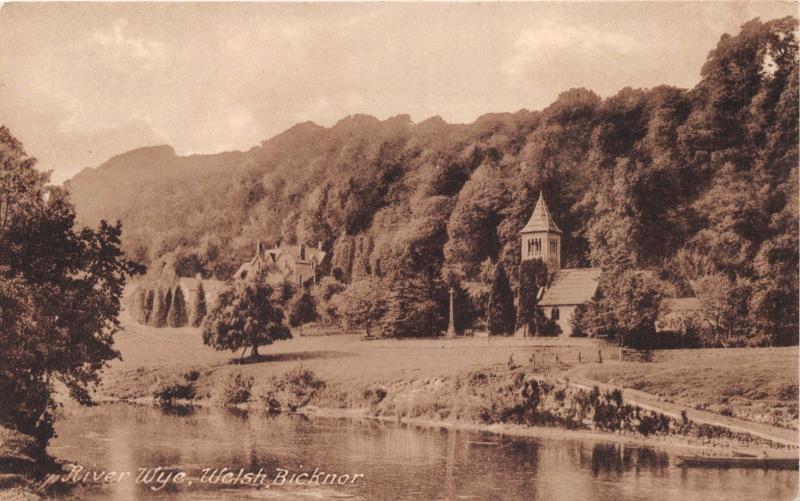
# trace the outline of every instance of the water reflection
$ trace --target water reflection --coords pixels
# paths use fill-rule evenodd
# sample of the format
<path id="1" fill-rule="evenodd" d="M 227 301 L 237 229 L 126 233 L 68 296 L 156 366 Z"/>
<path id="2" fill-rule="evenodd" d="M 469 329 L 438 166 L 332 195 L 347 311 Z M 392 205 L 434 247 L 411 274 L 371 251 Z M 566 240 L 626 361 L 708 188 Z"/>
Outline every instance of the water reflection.
<path id="1" fill-rule="evenodd" d="M 88 409 L 67 408 L 58 424 L 58 437 L 51 446 L 52 455 L 97 469 L 136 471 L 140 468 L 178 468 L 188 474 L 194 485 L 151 491 L 148 486 L 128 481 L 83 489 L 77 497 L 93 499 L 228 499 L 234 494 L 250 498 L 294 498 L 346 496 L 356 499 L 510 499 L 539 500 L 578 499 L 607 500 L 632 499 L 793 499 L 798 479 L 790 472 L 688 470 L 671 466 L 668 456 L 653 449 L 571 440 L 548 440 L 383 423 L 368 420 L 318 419 L 227 409 L 165 409 L 117 404 Z M 279 467 L 293 472 L 364 473 L 366 480 L 355 485 L 301 485 L 260 488 L 251 486 L 227 487 L 200 482 L 205 468 L 269 472 L 271 479 Z"/>

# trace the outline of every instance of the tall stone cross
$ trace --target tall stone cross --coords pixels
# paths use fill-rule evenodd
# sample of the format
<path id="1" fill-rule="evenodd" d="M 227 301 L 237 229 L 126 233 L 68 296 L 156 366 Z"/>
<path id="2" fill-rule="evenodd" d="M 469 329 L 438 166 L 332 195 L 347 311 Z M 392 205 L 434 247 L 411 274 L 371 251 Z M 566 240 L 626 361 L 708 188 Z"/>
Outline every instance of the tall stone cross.
<path id="1" fill-rule="evenodd" d="M 454 289 L 450 286 L 449 293 L 449 322 L 448 329 L 446 333 L 446 337 L 456 337 L 456 332 L 454 322 Z"/>

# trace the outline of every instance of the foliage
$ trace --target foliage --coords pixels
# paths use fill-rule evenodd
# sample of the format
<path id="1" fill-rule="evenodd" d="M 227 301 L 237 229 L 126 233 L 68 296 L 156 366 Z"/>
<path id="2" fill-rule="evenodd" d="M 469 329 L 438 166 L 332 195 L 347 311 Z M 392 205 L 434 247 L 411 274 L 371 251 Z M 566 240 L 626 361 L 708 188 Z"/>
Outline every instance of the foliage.
<path id="1" fill-rule="evenodd" d="M 167 316 L 169 307 L 167 301 L 167 295 L 162 287 L 156 287 L 154 295 L 154 300 L 152 313 L 150 316 L 150 324 L 154 327 L 165 327 L 167 324 Z"/>
<path id="2" fill-rule="evenodd" d="M 505 269 L 502 263 L 498 263 L 495 268 L 495 272 L 489 299 L 489 303 L 487 309 L 487 329 L 490 335 L 510 335 L 514 333 L 515 320 L 514 301 L 513 293 L 511 289 Z"/>
<path id="3" fill-rule="evenodd" d="M 222 391 L 221 401 L 226 405 L 234 405 L 246 403 L 250 400 L 254 381 L 252 376 L 245 376 L 237 371 L 228 374 L 228 377 Z"/>
<path id="4" fill-rule="evenodd" d="M 156 385 L 153 391 L 153 396 L 156 401 L 164 405 L 168 405 L 172 403 L 176 400 L 192 400 L 195 396 L 195 390 L 193 382 L 186 374 L 181 375 L 171 375 L 160 380 Z"/>
<path id="5" fill-rule="evenodd" d="M 192 309 L 191 324 L 194 327 L 200 327 L 207 313 L 207 307 L 205 293 L 202 281 L 199 281 L 194 300 L 194 305 Z"/>
<path id="6" fill-rule="evenodd" d="M 379 279 L 387 293 L 411 271 L 465 290 L 470 298 L 465 325 L 482 319 L 491 280 L 482 277 L 485 262 L 502 262 L 506 270 L 516 270 L 520 260 L 519 235 L 541 189 L 563 234 L 563 266 L 654 270 L 684 296 L 692 293 L 690 282 L 714 273 L 752 282 L 752 296 L 739 321 L 748 326 L 750 342 L 797 343 L 798 305 L 798 92 L 797 19 L 789 17 L 765 22 L 754 18 L 736 33 L 723 35 L 707 56 L 698 84 L 690 89 L 661 86 L 650 89 L 624 89 L 605 99 L 586 89 L 568 89 L 543 110 L 488 114 L 469 124 L 448 124 L 437 117 L 415 124 L 405 115 L 381 121 L 364 115 L 351 116 L 328 128 L 302 123 L 244 153 L 177 157 L 170 147 L 145 148 L 122 155 L 69 181 L 82 221 L 125 218 L 124 249 L 149 264 L 153 274 L 201 274 L 226 279 L 250 253 L 255 241 L 322 242 L 343 286 L 364 279 Z M 337 323 L 337 312 L 318 300 L 323 323 Z M 509 276 L 512 290 L 518 290 L 518 273 Z"/>
<path id="7" fill-rule="evenodd" d="M 125 258 L 120 248 L 121 224 L 110 225 L 103 220 L 97 228 L 76 228 L 73 207 L 65 190 L 48 185 L 48 175 L 34 169 L 35 159 L 28 157 L 23 148 L 6 127 L 0 127 L 0 343 L 3 355 L 0 361 L 0 424 L 36 437 L 43 446 L 53 434 L 54 385 L 57 381 L 65 386 L 71 397 L 84 404 L 90 403 L 89 385 L 98 383 L 100 371 L 109 360 L 120 357 L 113 345 L 113 334 L 119 330 L 120 301 L 127 276 L 141 273 L 144 268 Z"/>
<path id="8" fill-rule="evenodd" d="M 291 338 L 291 333 L 284 323 L 284 313 L 274 302 L 272 288 L 261 280 L 253 281 L 238 281 L 221 293 L 215 306 L 206 317 L 202 326 L 203 343 L 217 350 L 228 350 L 235 351 L 241 348 L 251 347 L 251 357 L 258 357 L 258 346 L 271 344 L 275 341 Z"/>
<path id="9" fill-rule="evenodd" d="M 316 300 L 309 290 L 302 288 L 289 304 L 289 325 L 293 327 L 297 327 L 307 323 L 313 322 L 319 318 L 316 308 Z"/>
<path id="10" fill-rule="evenodd" d="M 187 325 L 188 321 L 188 315 L 186 305 L 183 294 L 182 288 L 179 285 L 175 287 L 169 312 L 167 318 L 167 325 L 171 327 L 181 327 Z"/>
<path id="11" fill-rule="evenodd" d="M 323 325 L 333 325 L 338 322 L 339 316 L 336 303 L 333 299 L 336 295 L 345 289 L 345 285 L 334 278 L 334 277 L 328 276 L 323 278 L 317 286 L 311 291 L 314 301 L 316 315 Z"/>
<path id="12" fill-rule="evenodd" d="M 262 389 L 261 400 L 270 412 L 277 412 L 286 411 L 293 412 L 305 406 L 320 392 L 326 387 L 325 382 L 317 377 L 312 371 L 299 366 L 292 369 L 281 376 L 273 376 L 267 381 Z"/>
<path id="13" fill-rule="evenodd" d="M 540 318 L 541 314 L 538 307 L 538 298 L 540 290 L 547 285 L 548 277 L 548 270 L 546 264 L 540 259 L 533 260 L 525 260 L 520 263 L 519 270 L 519 277 L 518 281 L 519 285 L 517 317 L 515 329 L 524 329 L 526 335 L 533 332 L 538 332 L 543 329 L 537 330 L 535 324 L 543 324 Z"/>
<path id="14" fill-rule="evenodd" d="M 743 279 L 732 280 L 723 274 L 712 274 L 692 282 L 692 286 L 700 302 L 700 315 L 710 331 L 713 343 L 724 347 L 728 347 L 739 341 L 739 344 L 748 334 L 748 325 L 743 321 L 747 316 L 748 301 L 751 295 L 751 284 Z"/>
<path id="15" fill-rule="evenodd" d="M 655 333 L 655 322 L 659 315 L 665 313 L 661 306 L 661 302 L 664 296 L 664 284 L 650 272 L 633 270 L 616 270 L 612 272 L 603 272 L 600 279 L 598 295 L 588 305 L 575 320 L 578 331 L 595 336 L 606 336 L 617 339 L 621 346 L 634 346 L 652 338 Z"/>
<path id="16" fill-rule="evenodd" d="M 440 334 L 446 326 L 446 293 L 442 281 L 430 280 L 418 275 L 408 275 L 402 278 L 395 278 L 389 281 L 388 290 L 386 294 L 386 306 L 380 322 L 383 336 L 392 337 L 414 337 L 435 336 Z"/>
<path id="17" fill-rule="evenodd" d="M 380 285 L 374 281 L 366 280 L 361 280 L 351 284 L 348 288 L 334 297 L 337 310 L 349 327 L 365 327 L 367 336 L 371 335 L 370 328 L 380 320 L 385 308 L 385 300 L 382 295 Z"/>

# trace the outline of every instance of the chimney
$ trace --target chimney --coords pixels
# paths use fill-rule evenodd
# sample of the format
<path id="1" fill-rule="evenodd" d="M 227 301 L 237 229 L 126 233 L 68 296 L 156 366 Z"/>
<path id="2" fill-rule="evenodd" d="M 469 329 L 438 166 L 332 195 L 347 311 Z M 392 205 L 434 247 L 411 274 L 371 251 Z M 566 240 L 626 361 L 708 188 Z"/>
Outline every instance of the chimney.
<path id="1" fill-rule="evenodd" d="M 257 242 L 256 251 L 256 255 L 259 256 L 263 256 L 264 252 L 264 242 L 260 240 Z"/>
<path id="2" fill-rule="evenodd" d="M 299 250 L 299 255 L 300 253 L 299 259 L 301 260 L 305 260 L 305 245 L 302 243 L 300 243 Z"/>
<path id="3" fill-rule="evenodd" d="M 321 251 L 323 250 L 322 246 L 322 242 L 320 241 L 318 241 L 317 246 L 317 250 Z"/>

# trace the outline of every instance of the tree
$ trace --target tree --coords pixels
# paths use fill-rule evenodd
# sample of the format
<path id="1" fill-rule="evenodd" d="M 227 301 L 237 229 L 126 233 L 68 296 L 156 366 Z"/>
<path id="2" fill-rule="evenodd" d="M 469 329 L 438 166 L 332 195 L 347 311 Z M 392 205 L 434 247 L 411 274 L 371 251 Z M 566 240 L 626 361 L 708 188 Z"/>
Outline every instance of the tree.
<path id="1" fill-rule="evenodd" d="M 313 296 L 308 289 L 303 288 L 293 299 L 289 304 L 289 325 L 293 327 L 303 326 L 303 324 L 313 322 L 319 318 L 316 308 L 316 302 Z"/>
<path id="2" fill-rule="evenodd" d="M 155 291 L 152 289 L 147 289 L 145 298 L 144 311 L 144 315 L 143 320 L 141 323 L 145 324 L 149 324 L 153 315 L 155 298 Z"/>
<path id="3" fill-rule="evenodd" d="M 145 309 L 146 305 L 146 296 L 147 292 L 142 286 L 138 286 L 132 295 L 130 312 L 132 319 L 139 323 L 146 323 L 147 313 Z"/>
<path id="4" fill-rule="evenodd" d="M 273 294 L 273 289 L 262 280 L 238 281 L 232 286 L 220 294 L 216 305 L 207 316 L 203 324 L 203 343 L 217 350 L 228 350 L 235 351 L 243 347 L 242 358 L 247 347 L 251 347 L 251 356 L 257 359 L 259 346 L 271 344 L 277 340 L 291 339 L 291 332 L 284 323 L 284 312 L 276 304 Z"/>
<path id="5" fill-rule="evenodd" d="M 159 328 L 166 326 L 167 322 L 168 308 L 169 308 L 164 290 L 160 287 L 156 287 L 154 295 L 154 299 L 152 313 L 150 317 L 149 325 Z"/>
<path id="6" fill-rule="evenodd" d="M 380 320 L 385 308 L 385 301 L 381 293 L 381 288 L 372 280 L 360 280 L 351 284 L 345 290 L 334 297 L 338 310 L 349 326 L 366 328 L 366 335 L 371 337 L 370 328 Z"/>
<path id="7" fill-rule="evenodd" d="M 58 382 L 64 385 L 72 398 L 83 404 L 91 403 L 89 385 L 98 383 L 100 371 L 109 360 L 120 357 L 113 345 L 113 336 L 120 328 L 119 319 L 120 303 L 127 276 L 143 273 L 143 267 L 125 258 L 120 248 L 121 225 L 101 222 L 98 228 L 76 228 L 74 209 L 65 190 L 48 185 L 50 175 L 34 170 L 35 159 L 28 157 L 23 147 L 5 127 L 0 127 L 0 352 L 0 424 L 36 437 L 43 447 L 53 434 L 54 384 Z"/>
<path id="8" fill-rule="evenodd" d="M 749 333 L 748 316 L 748 301 L 752 294 L 752 284 L 744 278 L 732 279 L 721 273 L 717 273 L 703 277 L 692 282 L 692 287 L 700 303 L 701 309 L 700 314 L 702 318 L 709 327 L 713 337 L 714 343 L 726 348 L 746 337 Z"/>
<path id="9" fill-rule="evenodd" d="M 187 325 L 188 321 L 188 315 L 186 310 L 186 306 L 182 290 L 179 284 L 178 286 L 176 286 L 169 312 L 168 311 L 167 324 L 171 327 L 181 327 Z"/>
<path id="10" fill-rule="evenodd" d="M 495 268 L 495 272 L 487 308 L 487 329 L 490 335 L 510 335 L 514 333 L 515 317 L 515 313 L 513 301 L 513 295 L 505 269 L 502 263 L 498 263 Z"/>
<path id="11" fill-rule="evenodd" d="M 194 300 L 194 306 L 192 310 L 192 314 L 191 325 L 194 327 L 199 327 L 206 315 L 207 311 L 206 299 L 202 281 L 199 281 L 197 291 Z"/>
<path id="12" fill-rule="evenodd" d="M 656 278 L 652 272 L 636 270 L 617 270 L 604 271 L 601 276 L 597 295 L 580 314 L 580 318 L 577 322 L 580 332 L 596 335 L 604 335 L 616 338 L 620 346 L 645 345 L 655 336 L 655 323 L 659 315 L 665 313 L 661 304 L 664 294 L 664 285 Z"/>
<path id="13" fill-rule="evenodd" d="M 315 309 L 321 323 L 325 325 L 333 325 L 337 323 L 339 319 L 339 314 L 336 307 L 337 305 L 330 300 L 345 288 L 345 284 L 330 276 L 326 276 L 320 282 L 311 292 L 315 302 Z"/>
<path id="14" fill-rule="evenodd" d="M 447 305 L 445 287 L 441 281 L 433 280 L 416 274 L 394 276 L 388 280 L 388 290 L 386 296 L 386 307 L 380 322 L 383 336 L 392 337 L 420 337 L 435 336 L 441 333 L 445 326 L 445 317 Z"/>
<path id="15" fill-rule="evenodd" d="M 546 286 L 548 278 L 548 272 L 546 264 L 540 259 L 521 261 L 519 268 L 519 295 L 516 325 L 515 329 L 524 329 L 524 335 L 527 336 L 536 331 L 535 324 L 537 319 L 539 291 Z"/>

